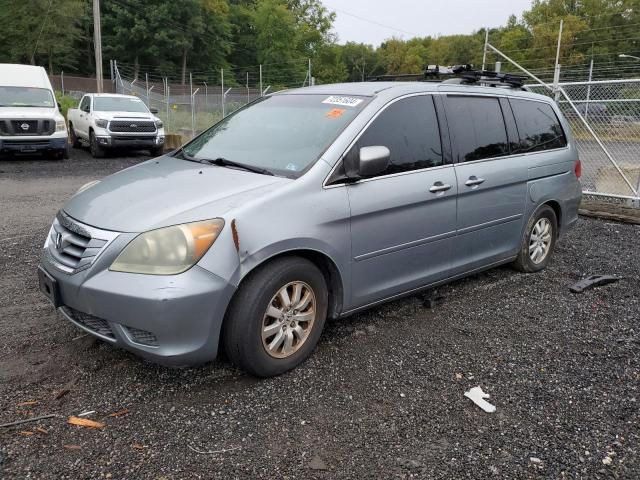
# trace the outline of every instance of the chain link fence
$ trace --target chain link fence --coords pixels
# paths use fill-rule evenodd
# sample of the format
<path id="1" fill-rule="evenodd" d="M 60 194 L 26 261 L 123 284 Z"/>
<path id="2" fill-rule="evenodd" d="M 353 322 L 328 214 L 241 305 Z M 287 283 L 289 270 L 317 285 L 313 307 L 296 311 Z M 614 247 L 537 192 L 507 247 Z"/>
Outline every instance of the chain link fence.
<path id="1" fill-rule="evenodd" d="M 640 79 L 560 83 L 558 91 L 554 93 L 544 86 L 539 84 L 527 86 L 531 91 L 554 97 L 561 110 L 571 125 L 583 167 L 582 184 L 586 195 L 624 199 L 637 203 L 640 199 Z"/>
<path id="2" fill-rule="evenodd" d="M 121 65 L 114 61 L 113 82 L 116 93 L 139 96 L 150 108 L 158 111 L 157 115 L 163 120 L 167 134 L 180 145 L 205 130 L 225 116 L 268 93 L 284 89 L 301 87 L 313 82 L 310 62 L 298 62 L 287 64 L 258 66 L 244 71 L 230 70 L 226 72 L 222 70 L 217 74 L 197 72 L 189 75 L 184 84 L 175 82 L 169 77 L 153 74 L 138 72 L 129 65 Z"/>

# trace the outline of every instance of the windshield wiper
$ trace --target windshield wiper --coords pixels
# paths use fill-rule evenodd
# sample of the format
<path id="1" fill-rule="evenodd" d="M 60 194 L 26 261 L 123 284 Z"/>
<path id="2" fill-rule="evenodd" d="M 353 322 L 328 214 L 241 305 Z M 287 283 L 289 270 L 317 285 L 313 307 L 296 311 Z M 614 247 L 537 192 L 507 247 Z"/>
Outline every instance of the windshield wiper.
<path id="1" fill-rule="evenodd" d="M 274 174 L 270 171 L 261 167 L 253 166 L 237 162 L 232 161 L 222 157 L 214 159 L 196 159 L 200 161 L 200 162 L 219 166 L 237 168 L 246 170 L 251 172 L 260 174 L 273 176 Z"/>

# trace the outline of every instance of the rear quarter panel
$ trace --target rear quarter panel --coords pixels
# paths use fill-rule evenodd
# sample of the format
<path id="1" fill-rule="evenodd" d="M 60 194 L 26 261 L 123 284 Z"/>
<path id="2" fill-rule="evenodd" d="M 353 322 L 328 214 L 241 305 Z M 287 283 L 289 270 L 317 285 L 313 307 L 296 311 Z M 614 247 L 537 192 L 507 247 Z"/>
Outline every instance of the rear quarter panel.
<path id="1" fill-rule="evenodd" d="M 577 221 L 582 192 L 581 185 L 575 174 L 575 164 L 579 157 L 575 141 L 568 123 L 554 103 L 550 102 L 563 128 L 567 141 L 567 147 L 559 149 L 531 153 L 526 155 L 528 166 L 528 183 L 527 216 L 531 216 L 539 206 L 545 203 L 555 202 L 560 209 L 559 228 L 559 233 L 562 234 Z"/>

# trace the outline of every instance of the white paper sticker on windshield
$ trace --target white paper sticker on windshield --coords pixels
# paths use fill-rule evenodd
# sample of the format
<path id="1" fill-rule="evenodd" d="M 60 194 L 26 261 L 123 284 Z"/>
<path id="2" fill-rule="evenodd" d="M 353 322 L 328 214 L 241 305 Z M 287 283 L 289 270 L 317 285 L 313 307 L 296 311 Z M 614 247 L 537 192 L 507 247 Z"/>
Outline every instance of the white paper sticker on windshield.
<path id="1" fill-rule="evenodd" d="M 355 107 L 364 101 L 363 100 L 355 97 L 339 96 L 330 96 L 321 103 L 325 104 L 338 105 L 342 106 Z"/>

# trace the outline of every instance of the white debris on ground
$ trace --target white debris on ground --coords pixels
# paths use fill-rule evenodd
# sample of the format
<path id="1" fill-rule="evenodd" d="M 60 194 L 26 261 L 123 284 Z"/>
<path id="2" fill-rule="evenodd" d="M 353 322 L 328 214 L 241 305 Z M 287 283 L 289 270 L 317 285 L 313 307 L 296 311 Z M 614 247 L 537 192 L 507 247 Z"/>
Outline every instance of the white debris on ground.
<path id="1" fill-rule="evenodd" d="M 496 407 L 485 400 L 491 396 L 483 392 L 482 388 L 479 386 L 472 388 L 468 391 L 463 394 L 470 399 L 483 410 L 488 413 L 492 413 L 496 411 Z"/>

